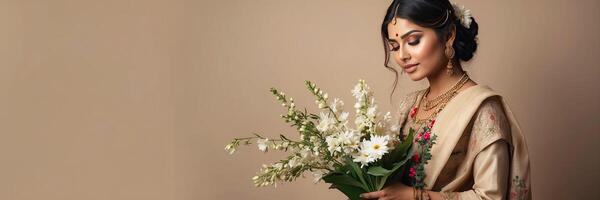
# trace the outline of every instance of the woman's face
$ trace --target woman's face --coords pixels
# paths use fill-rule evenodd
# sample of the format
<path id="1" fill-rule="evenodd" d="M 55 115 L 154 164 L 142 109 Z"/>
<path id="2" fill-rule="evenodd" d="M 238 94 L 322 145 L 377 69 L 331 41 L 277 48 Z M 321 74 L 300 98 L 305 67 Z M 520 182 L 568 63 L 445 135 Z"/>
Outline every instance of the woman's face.
<path id="1" fill-rule="evenodd" d="M 444 44 L 439 42 L 439 40 L 433 29 L 422 27 L 415 24 L 406 19 L 396 18 L 396 20 L 392 20 L 388 25 L 388 32 L 391 57 L 395 60 L 402 69 L 413 81 L 417 81 L 427 77 L 434 76 L 441 72 L 447 64 L 448 60 L 445 56 L 444 52 L 445 48 Z"/>

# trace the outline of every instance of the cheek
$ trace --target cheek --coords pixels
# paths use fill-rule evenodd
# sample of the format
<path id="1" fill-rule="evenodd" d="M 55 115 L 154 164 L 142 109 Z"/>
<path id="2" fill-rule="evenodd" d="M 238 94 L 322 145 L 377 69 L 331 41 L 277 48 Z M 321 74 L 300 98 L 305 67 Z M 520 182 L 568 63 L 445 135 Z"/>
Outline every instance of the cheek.
<path id="1" fill-rule="evenodd" d="M 421 44 L 413 47 L 412 48 L 411 52 L 412 50 L 415 60 L 418 62 L 428 63 L 432 61 L 430 60 L 434 60 L 438 57 L 437 54 L 438 48 L 436 44 L 432 41 L 427 41 L 423 40 Z"/>
<path id="2" fill-rule="evenodd" d="M 443 54 L 443 50 L 437 43 L 437 41 L 433 41 L 422 41 L 421 45 L 416 46 L 412 49 L 415 60 L 415 62 L 419 62 L 425 70 L 429 71 L 434 69 L 441 65 L 442 58 Z"/>

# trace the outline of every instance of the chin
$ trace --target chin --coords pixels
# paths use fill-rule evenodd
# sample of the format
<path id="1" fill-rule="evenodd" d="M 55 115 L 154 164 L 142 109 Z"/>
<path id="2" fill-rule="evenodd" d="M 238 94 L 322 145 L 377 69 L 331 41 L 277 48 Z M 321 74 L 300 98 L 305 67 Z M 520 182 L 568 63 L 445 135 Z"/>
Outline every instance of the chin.
<path id="1" fill-rule="evenodd" d="M 417 70 L 412 73 L 408 74 L 409 78 L 413 81 L 419 81 L 426 77 L 421 71 L 417 69 Z"/>

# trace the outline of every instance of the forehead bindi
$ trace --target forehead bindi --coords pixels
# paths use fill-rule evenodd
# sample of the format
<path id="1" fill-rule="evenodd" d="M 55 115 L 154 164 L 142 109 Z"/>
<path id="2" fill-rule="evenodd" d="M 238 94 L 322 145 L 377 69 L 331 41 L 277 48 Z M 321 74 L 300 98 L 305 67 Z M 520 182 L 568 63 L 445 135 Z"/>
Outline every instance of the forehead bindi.
<path id="1" fill-rule="evenodd" d="M 400 37 L 406 37 L 412 34 L 412 33 L 423 32 L 423 29 L 417 25 L 407 20 L 400 18 L 396 18 L 396 20 L 392 20 L 388 25 L 388 34 L 390 38 L 396 39 L 404 39 Z"/>

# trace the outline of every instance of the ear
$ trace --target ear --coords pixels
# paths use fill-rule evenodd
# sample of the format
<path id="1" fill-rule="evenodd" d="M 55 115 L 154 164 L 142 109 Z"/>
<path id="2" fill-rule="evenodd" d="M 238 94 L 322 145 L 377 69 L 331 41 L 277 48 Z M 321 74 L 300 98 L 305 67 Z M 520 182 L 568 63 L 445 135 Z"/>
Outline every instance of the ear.
<path id="1" fill-rule="evenodd" d="M 452 44 L 453 44 L 456 37 L 456 25 L 454 24 L 452 24 L 449 30 L 450 30 L 447 35 L 447 39 L 448 38 L 445 45 L 448 46 L 452 46 Z"/>

